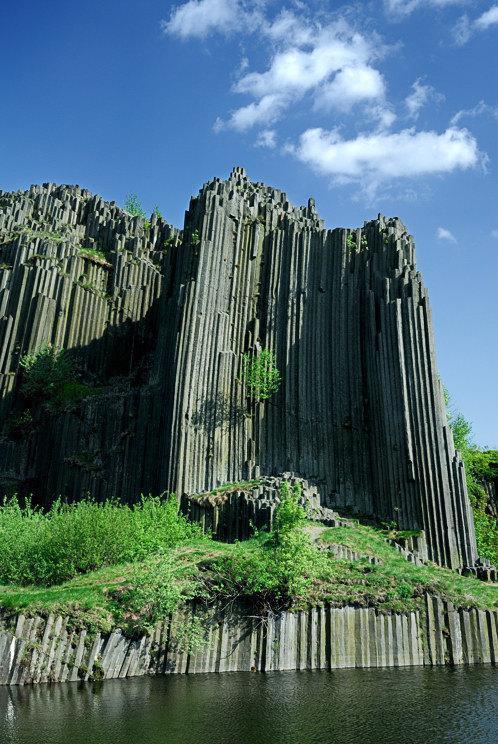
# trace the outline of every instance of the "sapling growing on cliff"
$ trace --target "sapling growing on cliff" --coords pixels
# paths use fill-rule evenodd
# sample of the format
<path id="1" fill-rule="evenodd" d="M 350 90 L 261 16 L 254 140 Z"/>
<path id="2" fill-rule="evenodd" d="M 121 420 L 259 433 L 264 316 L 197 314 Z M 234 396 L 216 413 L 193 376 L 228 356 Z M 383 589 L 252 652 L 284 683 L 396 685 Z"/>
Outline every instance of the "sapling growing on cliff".
<path id="1" fill-rule="evenodd" d="M 281 383 L 281 376 L 277 366 L 275 356 L 272 351 L 265 349 L 254 355 L 248 353 L 244 354 L 243 363 L 243 380 L 247 391 L 250 397 L 260 401 L 267 400 L 278 391 Z"/>
<path id="2" fill-rule="evenodd" d="M 132 216 L 136 216 L 140 217 L 145 220 L 147 216 L 136 194 L 129 194 L 126 198 L 124 205 L 124 210 Z"/>

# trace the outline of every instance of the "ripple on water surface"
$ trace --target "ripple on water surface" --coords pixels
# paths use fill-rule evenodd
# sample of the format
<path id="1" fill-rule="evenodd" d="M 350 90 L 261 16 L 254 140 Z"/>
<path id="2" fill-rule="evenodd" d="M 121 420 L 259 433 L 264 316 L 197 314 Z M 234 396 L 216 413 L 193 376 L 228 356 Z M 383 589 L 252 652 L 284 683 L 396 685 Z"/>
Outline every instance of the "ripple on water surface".
<path id="1" fill-rule="evenodd" d="M 0 688 L 0 744 L 195 744 L 203 742 L 258 744 L 357 744 L 442 744 L 487 744 L 498 740 L 498 676 L 492 667 L 464 669 L 339 670 L 332 672 L 291 672 L 264 674 L 201 675 L 108 681 L 102 684 L 66 684 L 18 688 Z"/>

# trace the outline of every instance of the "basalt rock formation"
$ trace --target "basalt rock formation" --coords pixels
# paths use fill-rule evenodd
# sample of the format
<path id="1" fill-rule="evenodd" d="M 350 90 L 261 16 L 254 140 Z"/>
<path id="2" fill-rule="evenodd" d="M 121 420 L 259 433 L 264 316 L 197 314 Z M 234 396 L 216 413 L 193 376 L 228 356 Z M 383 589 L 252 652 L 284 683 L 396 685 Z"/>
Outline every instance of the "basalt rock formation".
<path id="1" fill-rule="evenodd" d="M 498 656 L 498 611 L 456 608 L 438 597 L 425 596 L 424 612 L 396 613 L 379 613 L 374 608 L 334 607 L 328 606 L 258 618 L 237 605 L 229 612 L 206 611 L 198 607 L 188 607 L 158 622 L 150 633 L 130 639 L 118 628 L 107 634 L 93 634 L 86 629 L 71 627 L 64 617 L 51 615 L 47 618 L 19 616 L 13 626 L 4 628 L 0 617 L 0 685 L 18 685 L 85 680 L 98 680 L 148 675 L 242 671 L 312 670 L 321 669 L 459 665 L 496 664 Z M 201 649 L 193 650 L 181 643 L 181 632 L 192 624 L 195 617 L 201 623 L 206 639 Z"/>
<path id="2" fill-rule="evenodd" d="M 454 568 L 473 566 L 477 558 L 473 525 L 461 459 L 454 448 L 437 371 L 428 293 L 416 268 L 414 241 L 398 218 L 379 217 L 356 229 L 326 229 L 310 198 L 307 207 L 293 207 L 281 191 L 249 180 L 242 168 L 235 168 L 227 180 L 212 179 L 190 202 L 181 234 L 154 214 L 149 224 L 79 187 L 45 184 L 21 193 L 0 193 L 0 385 L 3 421 L 7 422 L 21 410 L 19 359 L 45 342 L 70 349 L 89 378 L 95 380 L 96 393 L 45 417 L 15 437 L 7 432 L 0 444 L 0 466 L 4 491 L 32 492 L 41 503 L 59 495 L 75 499 L 88 492 L 99 499 L 110 497 L 133 501 L 142 492 L 176 491 L 179 495 L 202 493 L 222 484 L 291 472 L 315 485 L 324 507 L 396 522 L 402 529 L 424 529 L 429 559 Z M 251 400 L 241 379 L 243 354 L 272 349 L 283 379 L 278 392 L 268 401 Z"/>

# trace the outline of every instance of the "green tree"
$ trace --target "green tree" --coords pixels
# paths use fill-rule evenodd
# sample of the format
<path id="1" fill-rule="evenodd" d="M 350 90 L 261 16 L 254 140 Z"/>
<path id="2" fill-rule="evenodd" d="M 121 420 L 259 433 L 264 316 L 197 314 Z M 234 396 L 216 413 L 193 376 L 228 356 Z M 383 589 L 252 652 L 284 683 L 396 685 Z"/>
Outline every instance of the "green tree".
<path id="1" fill-rule="evenodd" d="M 272 351 L 268 350 L 263 350 L 255 355 L 248 353 L 245 354 L 243 360 L 243 377 L 246 388 L 250 396 L 260 401 L 268 399 L 279 390 L 281 382 L 281 376 L 277 366 L 275 357 Z"/>
<path id="2" fill-rule="evenodd" d="M 489 559 L 493 564 L 498 565 L 498 526 L 492 515 L 488 513 L 488 499 L 485 482 L 497 476 L 492 464 L 498 462 L 498 450 L 481 450 L 474 442 L 472 436 L 472 425 L 462 414 L 453 410 L 448 392 L 444 390 L 449 425 L 452 430 L 455 447 L 460 453 L 465 465 L 466 480 L 469 497 L 473 510 L 477 547 L 480 557 Z"/>

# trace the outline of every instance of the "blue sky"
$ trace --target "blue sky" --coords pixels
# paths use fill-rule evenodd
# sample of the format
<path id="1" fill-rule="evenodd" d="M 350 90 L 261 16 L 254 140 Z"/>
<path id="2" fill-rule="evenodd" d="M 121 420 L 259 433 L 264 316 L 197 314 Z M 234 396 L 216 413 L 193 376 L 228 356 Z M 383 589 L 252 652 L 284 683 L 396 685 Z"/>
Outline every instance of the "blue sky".
<path id="1" fill-rule="evenodd" d="M 2 52 L 2 114 L 0 118 L 0 188 L 12 190 L 47 181 L 79 184 L 121 204 L 130 192 L 137 193 L 148 210 L 157 204 L 170 221 L 181 226 L 189 196 L 212 176 L 226 176 L 234 165 L 244 165 L 251 177 L 280 187 L 299 205 L 314 195 L 320 213 L 330 227 L 359 225 L 379 212 L 402 218 L 416 239 L 419 266 L 430 290 L 441 375 L 457 407 L 472 421 L 477 442 L 498 447 L 498 271 L 498 5 L 488 0 L 379 0 L 346 4 L 338 2 L 206 0 L 172 3 L 149 0 L 88 0 L 84 2 L 18 0 L 0 6 L 0 41 Z"/>

